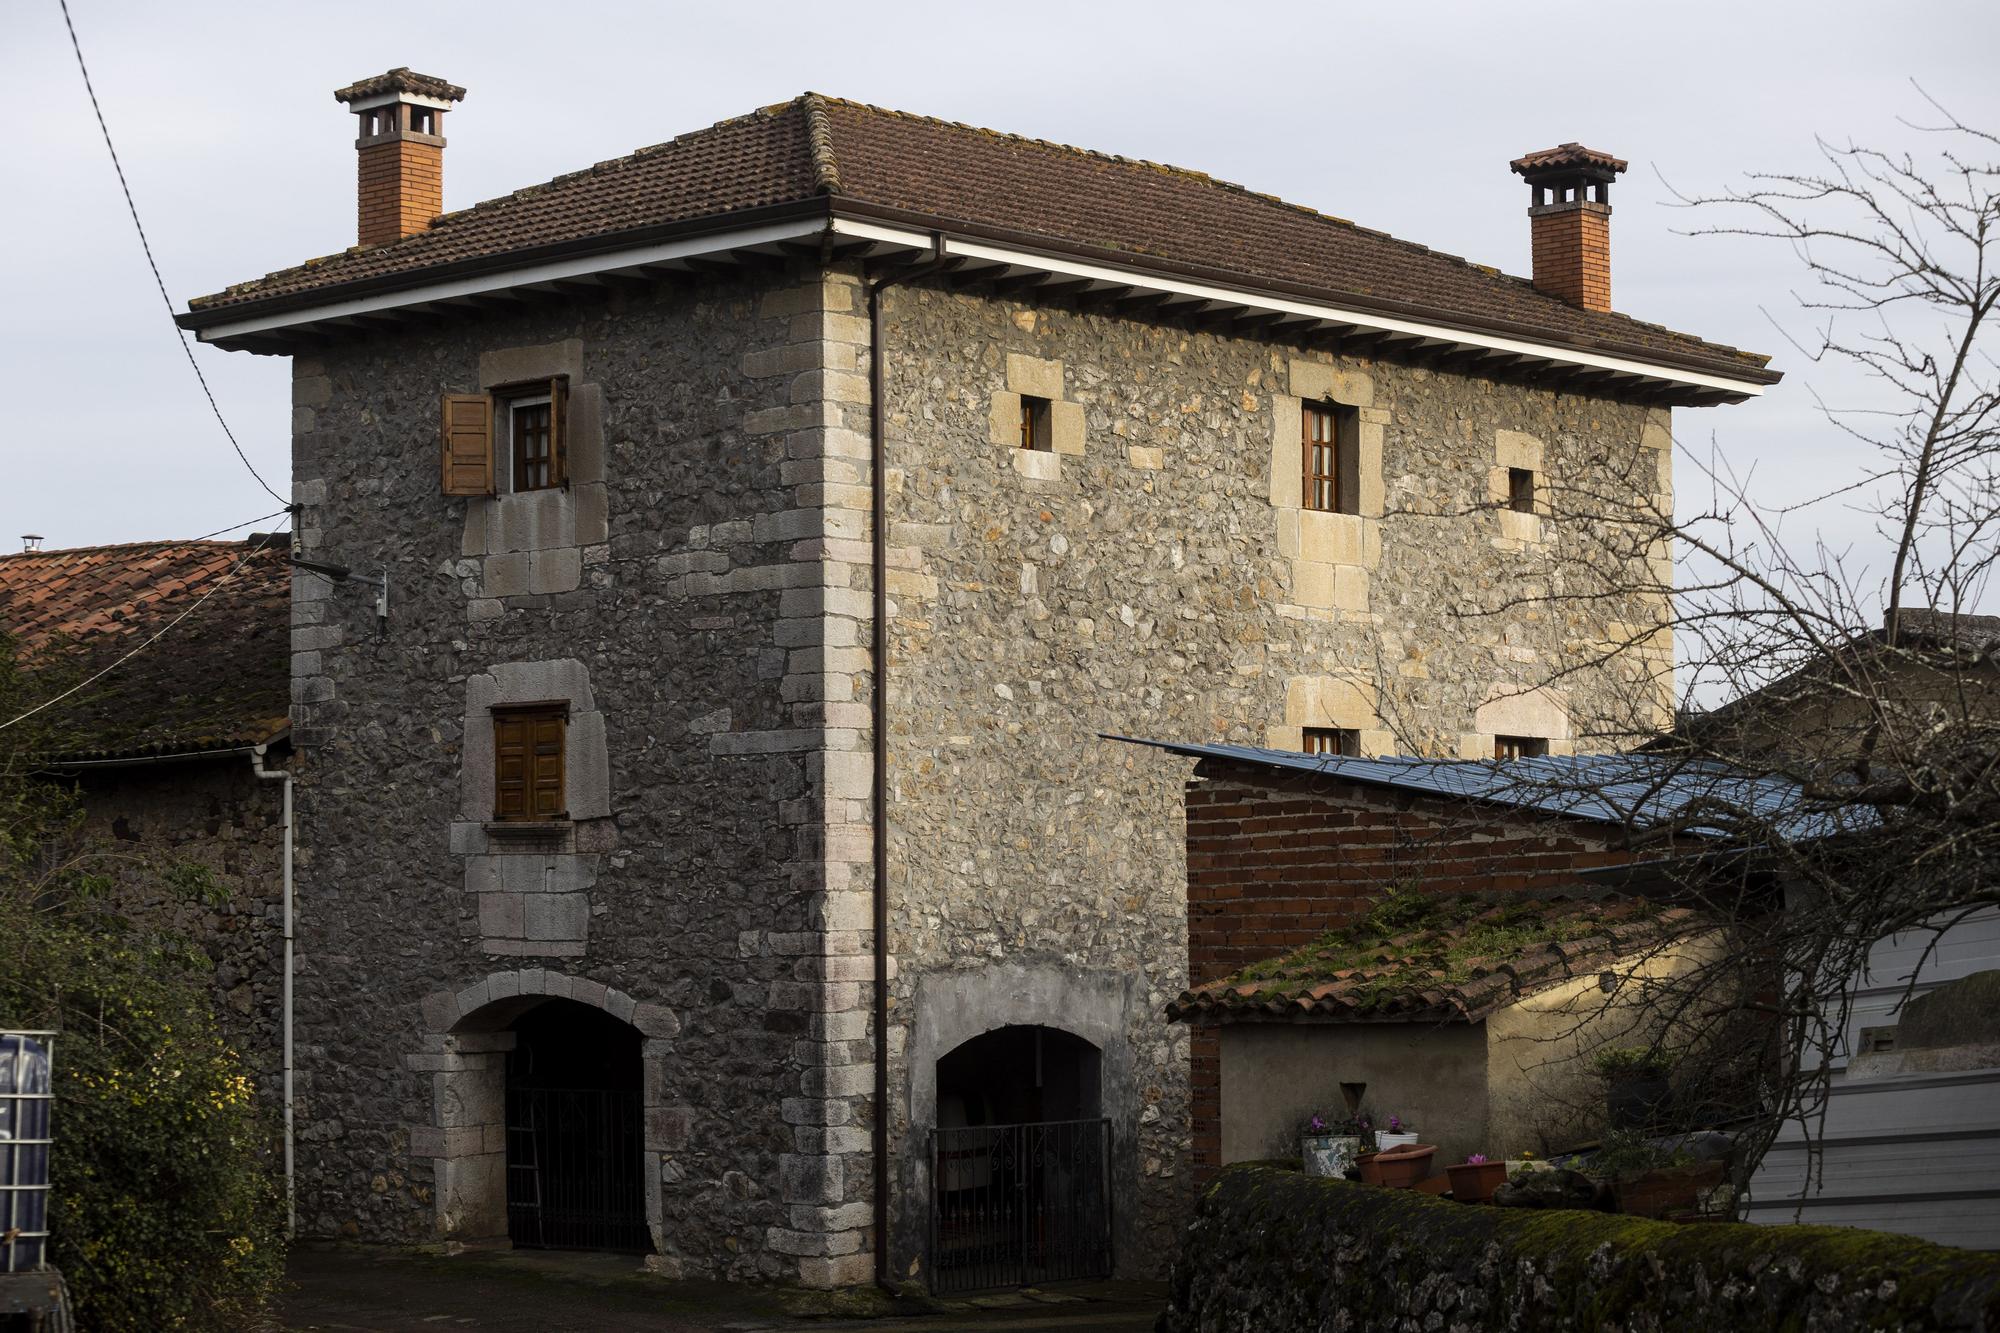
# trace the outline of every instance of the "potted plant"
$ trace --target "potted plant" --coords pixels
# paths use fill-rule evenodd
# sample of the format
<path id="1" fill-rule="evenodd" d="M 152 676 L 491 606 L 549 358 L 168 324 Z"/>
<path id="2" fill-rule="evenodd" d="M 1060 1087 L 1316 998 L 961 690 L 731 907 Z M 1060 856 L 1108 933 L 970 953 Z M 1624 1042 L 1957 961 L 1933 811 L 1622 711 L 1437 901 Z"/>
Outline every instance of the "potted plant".
<path id="1" fill-rule="evenodd" d="M 1447 1166 L 1446 1170 L 1451 1182 L 1451 1191 L 1455 1199 L 1469 1203 L 1485 1203 L 1490 1201 L 1494 1191 L 1509 1178 L 1505 1161 L 1490 1161 L 1483 1153 L 1472 1153 L 1462 1163 Z"/>
<path id="2" fill-rule="evenodd" d="M 1643 1128 L 1655 1122 L 1666 1105 L 1670 1090 L 1669 1078 L 1673 1062 L 1666 1053 L 1654 1047 L 1606 1047 L 1592 1057 L 1592 1069 L 1606 1084 L 1606 1110 L 1611 1126 L 1620 1129 Z"/>
<path id="3" fill-rule="evenodd" d="M 1620 1213 L 1651 1218 L 1698 1211 L 1703 1197 L 1723 1179 L 1723 1160 L 1697 1161 L 1686 1146 L 1652 1141 L 1627 1130 L 1607 1135 L 1604 1145 L 1589 1159 L 1586 1169 L 1593 1175 L 1609 1183 Z"/>
<path id="4" fill-rule="evenodd" d="M 1418 1142 L 1419 1136 L 1415 1127 L 1405 1123 L 1399 1115 L 1392 1114 L 1388 1118 L 1384 1128 L 1375 1131 L 1375 1144 L 1378 1151 L 1411 1145 Z"/>
<path id="5" fill-rule="evenodd" d="M 1345 1178 L 1354 1165 L 1371 1124 L 1365 1113 L 1357 1111 L 1342 1120 L 1330 1123 L 1317 1113 L 1312 1115 L 1301 1133 L 1301 1152 L 1305 1174 L 1312 1176 Z"/>
<path id="6" fill-rule="evenodd" d="M 1412 1188 L 1429 1176 L 1432 1159 L 1436 1151 L 1435 1145 L 1411 1143 L 1377 1151 L 1371 1164 L 1381 1185 L 1391 1188 Z"/>

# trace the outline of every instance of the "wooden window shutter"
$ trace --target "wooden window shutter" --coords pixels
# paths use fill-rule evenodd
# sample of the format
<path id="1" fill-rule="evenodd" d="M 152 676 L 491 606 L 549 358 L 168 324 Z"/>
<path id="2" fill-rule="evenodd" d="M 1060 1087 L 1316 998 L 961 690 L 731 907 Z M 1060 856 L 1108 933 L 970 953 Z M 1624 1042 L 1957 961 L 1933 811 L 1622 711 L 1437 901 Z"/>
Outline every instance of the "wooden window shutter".
<path id="1" fill-rule="evenodd" d="M 441 452 L 441 493 L 450 496 L 484 496 L 493 494 L 493 400 L 487 394 L 444 394 L 442 399 Z"/>
<path id="2" fill-rule="evenodd" d="M 495 820 L 504 821 L 558 822 L 567 818 L 565 750 L 567 711 L 560 705 L 532 705 L 496 707 L 494 713 Z"/>
<path id="3" fill-rule="evenodd" d="M 550 380 L 550 430 L 551 486 L 568 487 L 567 463 L 567 379 L 562 376 Z"/>
<path id="4" fill-rule="evenodd" d="M 529 736 L 532 721 L 524 715 L 495 715 L 495 760 L 496 794 L 494 816 L 496 820 L 521 820 L 529 818 Z"/>

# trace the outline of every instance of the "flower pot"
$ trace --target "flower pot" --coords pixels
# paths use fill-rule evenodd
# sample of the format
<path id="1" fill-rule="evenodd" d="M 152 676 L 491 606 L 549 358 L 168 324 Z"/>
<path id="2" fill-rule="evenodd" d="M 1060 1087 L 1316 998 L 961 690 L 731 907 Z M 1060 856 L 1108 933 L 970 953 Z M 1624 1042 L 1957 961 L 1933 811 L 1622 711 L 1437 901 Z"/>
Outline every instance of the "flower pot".
<path id="1" fill-rule="evenodd" d="M 1391 1133 L 1387 1131 L 1377 1131 L 1375 1135 L 1377 1151 L 1385 1151 L 1393 1148 L 1409 1146 L 1418 1142 L 1418 1134 L 1414 1132 Z"/>
<path id="2" fill-rule="evenodd" d="M 1718 1160 L 1682 1167 L 1661 1168 L 1622 1177 L 1614 1182 L 1613 1188 L 1619 1212 L 1649 1218 L 1660 1218 L 1670 1213 L 1692 1211 L 1698 1207 L 1701 1196 L 1721 1182 L 1725 1163 Z"/>
<path id="3" fill-rule="evenodd" d="M 1669 1083 L 1664 1076 L 1646 1076 L 1611 1079 L 1606 1086 L 1606 1110 L 1610 1123 L 1617 1128 L 1644 1129 L 1655 1123 L 1666 1104 L 1670 1091 Z"/>
<path id="4" fill-rule="evenodd" d="M 1306 1175 L 1319 1177 L 1345 1178 L 1360 1150 L 1361 1140 L 1358 1136 L 1306 1134 L 1301 1137 L 1303 1167 Z"/>
<path id="5" fill-rule="evenodd" d="M 1450 1179 L 1452 1196 L 1461 1202 L 1474 1203 L 1490 1202 L 1494 1190 L 1508 1179 L 1505 1161 L 1489 1161 L 1481 1163 L 1462 1163 L 1447 1166 L 1446 1170 Z"/>
<path id="6" fill-rule="evenodd" d="M 1379 1185 L 1383 1183 L 1380 1169 L 1376 1164 L 1380 1154 L 1378 1150 L 1359 1153 L 1355 1160 L 1361 1183 L 1371 1185 Z"/>
<path id="7" fill-rule="evenodd" d="M 1412 1144 L 1378 1152 L 1374 1161 L 1380 1184 L 1389 1188 L 1411 1188 L 1428 1176 L 1436 1149 L 1434 1145 Z"/>

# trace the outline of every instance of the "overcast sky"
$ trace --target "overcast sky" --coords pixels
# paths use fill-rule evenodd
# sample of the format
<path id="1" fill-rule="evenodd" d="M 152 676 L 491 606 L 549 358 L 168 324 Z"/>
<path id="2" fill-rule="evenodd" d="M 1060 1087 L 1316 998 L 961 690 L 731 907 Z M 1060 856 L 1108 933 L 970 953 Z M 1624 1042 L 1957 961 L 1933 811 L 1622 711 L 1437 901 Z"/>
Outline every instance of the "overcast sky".
<path id="1" fill-rule="evenodd" d="M 1191 4 L 1171 3 L 848 4 L 338 3 L 70 0 L 86 58 L 175 303 L 353 243 L 354 121 L 329 95 L 335 87 L 400 64 L 466 85 L 470 96 L 448 121 L 446 207 L 456 209 L 809 90 L 1198 169 L 1517 274 L 1528 271 L 1526 192 L 1505 164 L 1520 153 L 1575 139 L 1633 162 L 1614 198 L 1613 295 L 1621 312 L 1774 356 L 1789 379 L 1761 402 L 1676 414 L 1683 447 L 1718 447 L 1756 475 L 1758 495 L 1775 504 L 1867 461 L 1819 420 L 1806 384 L 1839 402 L 1856 387 L 1802 364 L 1771 321 L 1798 328 L 1791 258 L 1773 245 L 1676 234 L 1695 224 L 1668 205 L 1668 188 L 1712 192 L 1755 170 L 1811 169 L 1815 134 L 1894 146 L 1921 142 L 1897 120 L 1928 116 L 1912 78 L 1968 122 L 2000 128 L 2000 4 L 1734 3 Z M 200 535 L 274 510 L 211 419 L 158 300 L 70 52 L 56 0 L 11 0 L 0 58 L 0 107 L 8 133 L 7 209 L 0 211 L 0 334 L 11 375 L 0 549 L 35 531 L 52 547 Z M 224 411 L 263 475 L 287 492 L 288 362 L 196 348 Z M 1873 541 L 1863 519 L 1825 505 L 1808 520 L 1865 557 Z"/>

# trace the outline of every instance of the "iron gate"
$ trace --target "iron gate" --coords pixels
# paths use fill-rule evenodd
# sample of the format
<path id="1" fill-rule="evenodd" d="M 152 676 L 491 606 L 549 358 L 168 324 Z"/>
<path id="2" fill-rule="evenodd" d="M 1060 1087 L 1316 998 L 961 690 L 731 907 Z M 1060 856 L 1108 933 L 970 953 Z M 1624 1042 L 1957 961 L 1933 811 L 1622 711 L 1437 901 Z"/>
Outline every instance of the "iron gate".
<path id="1" fill-rule="evenodd" d="M 934 1292 L 963 1291 L 1110 1275 L 1111 1265 L 1110 1120 L 1084 1120 L 936 1129 L 931 1136 L 933 1199 L 929 1271 Z"/>
<path id="2" fill-rule="evenodd" d="M 635 1090 L 572 1089 L 511 1086 L 508 1090 L 507 1194 L 510 1238 L 519 1247 L 645 1252 L 652 1246 L 645 1218 L 641 1094 Z"/>

